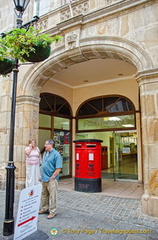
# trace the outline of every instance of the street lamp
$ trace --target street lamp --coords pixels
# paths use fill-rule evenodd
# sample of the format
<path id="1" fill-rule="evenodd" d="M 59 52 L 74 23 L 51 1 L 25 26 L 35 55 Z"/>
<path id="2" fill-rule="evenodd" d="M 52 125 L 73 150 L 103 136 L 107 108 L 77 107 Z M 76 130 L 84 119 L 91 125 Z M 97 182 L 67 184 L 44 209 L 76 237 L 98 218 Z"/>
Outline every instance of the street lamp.
<path id="1" fill-rule="evenodd" d="M 30 0 L 12 0 L 14 1 L 15 9 L 21 13 L 23 13 L 27 7 L 28 3 L 29 5 Z"/>
<path id="2" fill-rule="evenodd" d="M 9 159 L 8 164 L 6 167 L 6 172 L 7 170 L 6 177 L 6 194 L 5 217 L 3 227 L 3 235 L 6 236 L 10 235 L 14 233 L 14 219 L 13 214 L 14 194 L 15 175 L 14 171 L 16 167 L 14 165 L 13 154 L 14 156 L 14 135 L 15 119 L 16 99 L 17 82 L 18 72 L 18 59 L 15 59 L 15 66 L 13 70 L 13 78 L 12 95 L 11 114 L 10 125 L 10 129 L 9 150 Z M 15 9 L 18 12 L 17 17 L 17 28 L 21 28 L 22 26 L 22 16 L 24 12 L 30 1 L 31 0 L 12 0 L 14 1 Z"/>

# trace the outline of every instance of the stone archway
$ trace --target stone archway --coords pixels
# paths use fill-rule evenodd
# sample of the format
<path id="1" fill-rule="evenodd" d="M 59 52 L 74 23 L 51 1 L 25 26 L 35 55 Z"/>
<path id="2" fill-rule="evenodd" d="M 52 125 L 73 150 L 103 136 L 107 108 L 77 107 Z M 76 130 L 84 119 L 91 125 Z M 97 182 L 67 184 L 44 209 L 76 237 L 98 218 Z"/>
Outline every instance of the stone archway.
<path id="1" fill-rule="evenodd" d="M 80 39 L 80 43 L 78 47 L 68 50 L 65 49 L 65 45 L 60 46 L 59 48 L 53 49 L 50 57 L 46 61 L 39 64 L 35 64 L 34 66 L 30 68 L 28 72 L 25 74 L 24 81 L 21 81 L 21 90 L 20 94 L 28 94 L 39 96 L 39 92 L 41 87 L 55 74 L 64 69 L 74 64 L 75 64 L 93 59 L 100 59 L 98 58 L 105 59 L 109 58 L 112 59 L 118 59 L 130 63 L 135 66 L 139 72 L 149 69 L 153 69 L 153 63 L 149 56 L 141 47 L 134 43 L 128 40 L 119 37 L 97 36 L 99 37 L 84 38 Z"/>
<path id="2" fill-rule="evenodd" d="M 35 116 L 33 130 L 36 135 L 38 131 L 38 111 L 37 102 L 39 98 L 40 89 L 41 89 L 43 85 L 57 73 L 63 69 L 67 68 L 72 65 L 75 64 L 93 59 L 107 59 L 105 58 L 118 59 L 130 63 L 137 68 L 137 73 L 136 78 L 139 84 L 140 88 L 141 106 L 143 107 L 142 128 L 144 135 L 142 144 L 144 148 L 143 153 L 144 164 L 145 194 L 142 198 L 143 210 L 146 213 L 154 216 L 158 216 L 158 212 L 156 206 L 158 199 L 157 195 L 153 197 L 149 187 L 149 180 L 153 170 L 158 168 L 155 163 L 151 166 L 148 161 L 154 158 L 152 152 L 155 152 L 156 144 L 155 140 L 145 137 L 150 135 L 146 119 L 150 116 L 150 123 L 153 118 L 153 122 L 158 123 L 154 119 L 154 112 L 149 111 L 150 105 L 147 103 L 152 103 L 156 109 L 157 108 L 156 97 L 156 93 L 158 90 L 153 94 L 153 90 L 158 80 L 158 70 L 153 69 L 154 65 L 148 53 L 134 42 L 118 37 L 99 36 L 80 39 L 78 47 L 71 49 L 67 49 L 64 45 L 52 50 L 51 56 L 46 61 L 39 64 L 36 64 L 27 71 L 20 83 L 20 88 L 18 92 L 18 98 L 17 110 L 22 104 L 23 106 L 21 112 L 26 113 L 28 108 L 32 107 Z M 27 129 L 30 133 L 28 134 L 31 136 L 31 130 L 28 123 Z M 28 118 L 32 116 L 32 112 L 28 110 Z M 22 132 L 24 133 L 25 129 L 23 127 Z M 18 110 L 17 118 L 20 112 Z M 155 207 L 151 208 L 153 203 Z M 147 83 L 149 79 L 150 84 Z"/>

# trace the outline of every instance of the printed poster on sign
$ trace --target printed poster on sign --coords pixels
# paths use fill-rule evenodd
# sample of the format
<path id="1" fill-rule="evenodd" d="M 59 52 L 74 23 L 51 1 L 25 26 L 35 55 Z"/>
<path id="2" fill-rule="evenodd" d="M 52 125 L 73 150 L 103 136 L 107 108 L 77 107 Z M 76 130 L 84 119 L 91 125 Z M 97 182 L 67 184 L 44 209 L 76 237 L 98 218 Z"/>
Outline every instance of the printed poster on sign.
<path id="1" fill-rule="evenodd" d="M 26 188 L 21 191 L 20 196 L 18 210 L 14 234 L 14 240 L 21 240 L 28 236 L 37 230 L 38 214 L 40 203 L 41 194 L 42 186 L 41 184 L 38 184 L 31 187 Z"/>

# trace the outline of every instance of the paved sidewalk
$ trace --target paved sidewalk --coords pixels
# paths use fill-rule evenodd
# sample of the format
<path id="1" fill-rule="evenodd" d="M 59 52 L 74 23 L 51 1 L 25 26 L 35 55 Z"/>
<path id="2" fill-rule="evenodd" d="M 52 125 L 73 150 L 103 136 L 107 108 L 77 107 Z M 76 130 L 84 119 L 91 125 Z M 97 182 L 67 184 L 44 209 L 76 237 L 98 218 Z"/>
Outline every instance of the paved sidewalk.
<path id="1" fill-rule="evenodd" d="M 43 232 L 47 238 L 44 239 L 56 240 L 105 240 L 129 240 L 158 239 L 158 218 L 148 216 L 141 212 L 141 203 L 140 199 L 128 198 L 123 198 L 104 195 L 96 193 L 85 193 L 72 190 L 63 190 L 60 186 L 59 190 L 58 215 L 53 219 L 48 220 L 46 214 L 39 215 L 38 224 L 38 230 L 36 233 L 35 238 L 26 238 L 31 240 L 33 239 L 42 240 Z M 1 200 L 0 203 L 1 210 L 0 215 L 1 224 L 0 231 L 0 240 L 7 240 L 12 238 L 2 236 L 2 227 L 4 215 L 4 205 L 5 191 L 0 191 Z M 15 204 L 15 215 L 16 215 L 18 204 L 19 191 L 16 191 Z M 58 234 L 53 237 L 50 233 L 50 229 L 54 227 L 58 229 Z M 113 233 L 107 232 L 107 230 L 113 230 Z"/>

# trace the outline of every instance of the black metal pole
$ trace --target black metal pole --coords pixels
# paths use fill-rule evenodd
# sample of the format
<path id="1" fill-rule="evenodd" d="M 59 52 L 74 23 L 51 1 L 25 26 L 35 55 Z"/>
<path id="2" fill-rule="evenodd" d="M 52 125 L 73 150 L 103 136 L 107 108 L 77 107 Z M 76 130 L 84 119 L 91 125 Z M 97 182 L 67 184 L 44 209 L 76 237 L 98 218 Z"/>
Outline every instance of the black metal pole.
<path id="1" fill-rule="evenodd" d="M 11 114 L 10 125 L 10 129 L 9 148 L 9 159 L 8 164 L 6 167 L 6 172 L 7 170 L 6 177 L 6 190 L 5 209 L 5 217 L 3 225 L 3 235 L 5 236 L 12 235 L 14 232 L 14 219 L 13 215 L 14 207 L 14 199 L 15 179 L 15 172 L 14 172 L 16 168 L 14 165 L 14 136 L 15 122 L 16 102 L 16 93 L 17 89 L 18 69 L 18 59 L 15 59 L 15 66 L 13 70 L 13 78 L 12 95 Z M 22 13 L 19 13 L 17 20 L 17 28 L 21 28 L 22 24 Z"/>
<path id="2" fill-rule="evenodd" d="M 12 97 L 11 112 L 10 127 L 10 131 L 9 150 L 9 159 L 8 164 L 6 167 L 6 172 L 7 170 L 6 177 L 6 195 L 5 216 L 3 228 L 3 235 L 6 236 L 10 235 L 14 233 L 14 219 L 13 215 L 14 195 L 15 175 L 14 171 L 16 168 L 14 165 L 14 159 L 13 161 L 14 151 L 14 136 L 15 120 L 16 100 L 17 81 L 18 73 L 18 59 L 15 59 L 15 67 L 13 70 L 13 78 Z"/>
<path id="3" fill-rule="evenodd" d="M 15 122 L 16 102 L 16 93 L 17 89 L 18 71 L 19 73 L 18 64 L 18 59 L 15 59 L 15 67 L 13 70 L 13 77 L 12 98 L 11 110 L 10 129 L 9 150 L 9 159 L 8 164 L 6 167 L 6 190 L 5 211 L 5 218 L 3 224 L 3 235 L 5 236 L 12 235 L 14 232 L 14 219 L 13 215 L 14 205 L 14 199 L 15 179 L 15 172 L 14 172 L 16 168 L 14 165 L 14 134 Z M 33 20 L 26 23 L 27 24 L 22 25 L 22 16 L 23 12 L 19 12 L 19 14 L 17 17 L 17 28 L 28 28 L 40 19 L 39 18 L 38 16 L 35 16 Z"/>

